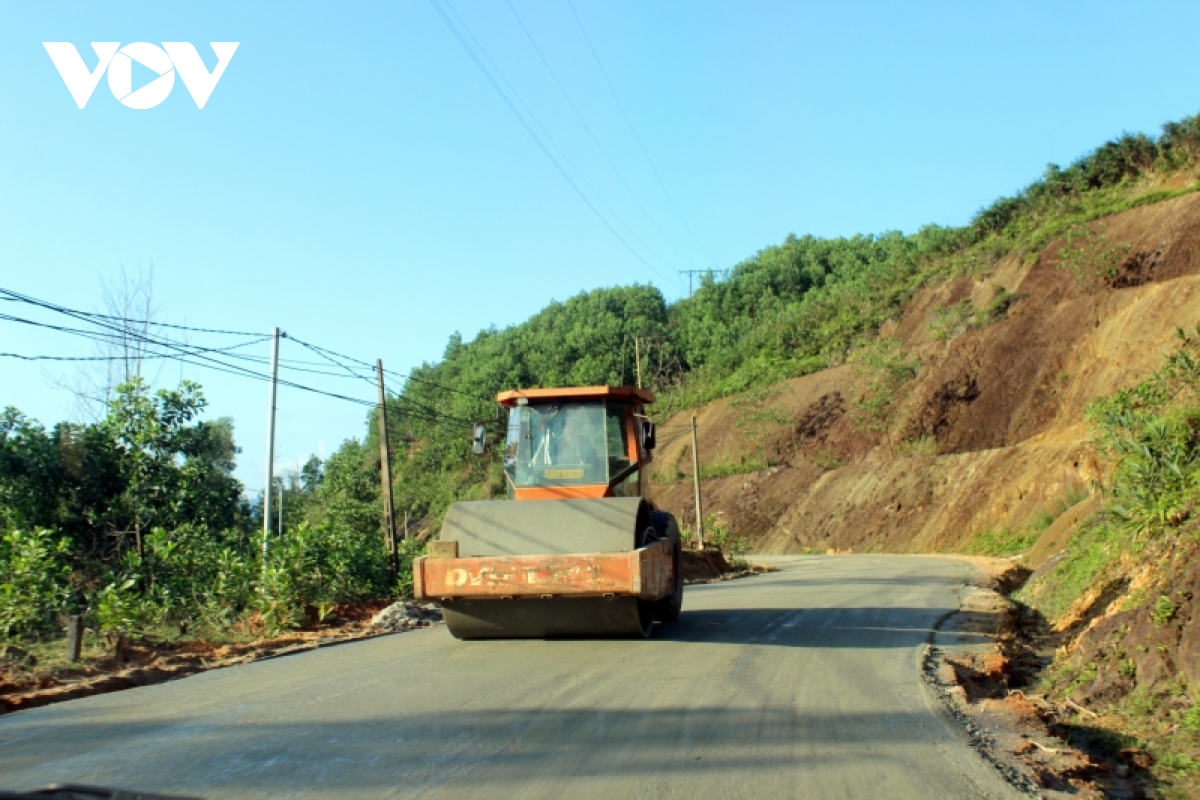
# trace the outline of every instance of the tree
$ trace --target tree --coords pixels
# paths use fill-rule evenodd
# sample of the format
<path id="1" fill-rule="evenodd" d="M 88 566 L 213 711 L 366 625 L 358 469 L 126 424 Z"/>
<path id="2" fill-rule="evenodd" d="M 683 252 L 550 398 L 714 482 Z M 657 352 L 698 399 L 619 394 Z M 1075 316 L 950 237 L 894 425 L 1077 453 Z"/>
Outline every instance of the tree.
<path id="1" fill-rule="evenodd" d="M 153 527 L 192 523 L 221 528 L 233 525 L 242 486 L 232 475 L 238 450 L 233 440 L 232 421 L 192 422 L 207 405 L 198 384 L 185 380 L 177 390 L 160 390 L 152 395 L 144 380 L 137 378 L 118 387 L 102 426 L 121 455 L 125 486 L 119 500 L 133 533 L 139 554 L 143 553 L 143 531 Z"/>

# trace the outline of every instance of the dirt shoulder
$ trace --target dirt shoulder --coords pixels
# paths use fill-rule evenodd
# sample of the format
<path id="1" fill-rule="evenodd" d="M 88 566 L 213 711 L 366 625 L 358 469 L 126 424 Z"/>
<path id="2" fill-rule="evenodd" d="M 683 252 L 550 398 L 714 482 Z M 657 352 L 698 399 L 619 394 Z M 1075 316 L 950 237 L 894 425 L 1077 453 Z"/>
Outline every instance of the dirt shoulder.
<path id="1" fill-rule="evenodd" d="M 1129 744 L 1113 730 L 1106 729 L 1099 715 L 1047 689 L 1047 674 L 1058 642 L 1040 617 L 1009 597 L 1030 575 L 1015 559 L 973 559 L 978 577 L 961 592 L 959 609 L 941 621 L 922 661 L 924 681 L 978 752 L 1016 788 L 1035 798 L 1159 797 L 1161 786 L 1151 770 L 1153 761 L 1145 750 Z"/>
<path id="2" fill-rule="evenodd" d="M 776 567 L 760 564 L 752 564 L 740 559 L 734 559 L 732 564 L 719 549 L 706 549 L 702 551 L 683 550 L 683 568 L 685 584 L 711 583 L 775 571 Z"/>
<path id="3" fill-rule="evenodd" d="M 107 636 L 106 647 L 98 648 L 76 664 L 49 661 L 43 665 L 34 654 L 15 646 L 6 647 L 0 657 L 0 714 L 93 695 L 158 683 L 206 671 L 429 626 L 441 623 L 441 611 L 432 605 L 375 602 L 338 607 L 333 618 L 312 629 L 237 643 L 215 643 L 199 637 L 170 642 Z"/>

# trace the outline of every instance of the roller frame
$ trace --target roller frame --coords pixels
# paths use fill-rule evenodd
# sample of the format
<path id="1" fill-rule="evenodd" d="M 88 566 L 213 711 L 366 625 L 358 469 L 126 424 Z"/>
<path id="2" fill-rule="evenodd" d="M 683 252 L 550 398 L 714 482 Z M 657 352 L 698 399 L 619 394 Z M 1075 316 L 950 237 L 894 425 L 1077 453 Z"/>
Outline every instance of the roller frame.
<path id="1" fill-rule="evenodd" d="M 523 599 L 550 600 L 556 598 L 611 598 L 627 597 L 653 602 L 668 596 L 674 589 L 674 562 L 670 542 L 661 540 L 635 550 L 613 553 L 472 557 L 420 557 L 413 560 L 414 594 L 417 599 L 446 603 L 460 601 L 497 601 Z"/>

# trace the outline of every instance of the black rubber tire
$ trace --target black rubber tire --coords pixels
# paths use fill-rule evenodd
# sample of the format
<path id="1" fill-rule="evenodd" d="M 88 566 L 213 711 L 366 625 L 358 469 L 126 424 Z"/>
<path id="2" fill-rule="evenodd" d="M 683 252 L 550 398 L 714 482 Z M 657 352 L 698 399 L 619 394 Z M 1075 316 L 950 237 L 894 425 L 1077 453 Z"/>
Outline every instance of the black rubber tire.
<path id="1" fill-rule="evenodd" d="M 656 510 L 651 513 L 652 521 L 659 538 L 665 538 L 670 541 L 673 555 L 674 589 L 672 594 L 654 603 L 654 618 L 661 622 L 675 622 L 681 614 L 684 587 L 682 565 L 681 540 L 676 520 L 670 513 Z"/>
<path id="2" fill-rule="evenodd" d="M 640 635 L 634 634 L 632 638 L 650 638 L 657 617 L 657 602 L 637 599 L 636 603 L 640 627 Z M 648 519 L 644 514 L 648 510 L 643 504 L 643 511 L 639 515 L 637 533 L 635 537 L 635 546 L 639 548 L 645 546 L 659 538 L 658 530 L 653 524 L 653 518 Z"/>

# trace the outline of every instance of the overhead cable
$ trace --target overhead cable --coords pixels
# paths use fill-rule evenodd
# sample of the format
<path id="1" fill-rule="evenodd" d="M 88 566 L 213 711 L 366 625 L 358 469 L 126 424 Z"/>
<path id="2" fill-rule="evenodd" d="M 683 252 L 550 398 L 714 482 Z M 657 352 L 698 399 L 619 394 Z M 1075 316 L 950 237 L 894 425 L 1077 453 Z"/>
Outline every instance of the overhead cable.
<path id="1" fill-rule="evenodd" d="M 98 331 L 51 324 L 0 313 L 0 320 L 21 323 L 78 336 L 106 344 L 112 344 L 131 339 L 145 346 L 160 349 L 140 354 L 138 358 L 163 358 L 255 380 L 270 381 L 269 375 L 212 357 L 215 353 L 227 357 L 241 356 L 229 351 L 270 340 L 270 335 L 259 335 L 258 339 L 218 348 L 204 348 L 123 328 L 114 328 L 110 321 L 129 319 L 100 315 L 90 320 L 88 313 L 0 288 L 6 297 L 69 316 L 99 327 Z M 378 407 L 377 402 L 328 391 L 280 377 L 279 385 L 372 408 Z M 435 410 L 405 398 L 400 399 L 413 405 L 413 410 L 397 409 L 400 413 L 434 422 L 445 420 L 462 423 L 467 421 Z M 0 353 L 0 357 L 30 360 L 76 361 L 121 360 L 120 356 L 104 357 L 31 356 L 14 353 Z M 336 364 L 324 354 L 340 355 L 287 336 Z M 345 365 L 339 364 L 355 377 L 371 382 L 369 378 L 359 375 Z"/>
<path id="2" fill-rule="evenodd" d="M 571 0 L 567 0 L 567 4 L 575 18 L 582 34 L 597 65 L 636 141 L 652 172 L 674 210 L 676 215 L 700 250 L 712 262 L 715 268 L 719 266 L 696 236 L 683 216 L 657 170 L 621 101 L 595 49 Z"/>
<path id="3" fill-rule="evenodd" d="M 510 0 L 505 1 L 534 50 L 593 142 L 617 178 L 646 218 L 667 244 L 690 266 L 695 266 L 687 256 L 677 247 L 672 239 L 668 237 L 634 192 L 601 143 L 571 97 L 569 93 L 548 61 Z"/>
<path id="4" fill-rule="evenodd" d="M 599 211 L 570 176 L 538 136 L 473 50 L 439 4 L 438 0 L 429 0 L 430 3 L 492 87 L 545 155 L 593 213 L 625 248 L 648 268 L 656 274 L 666 279 L 664 275 L 631 246 Z"/>

